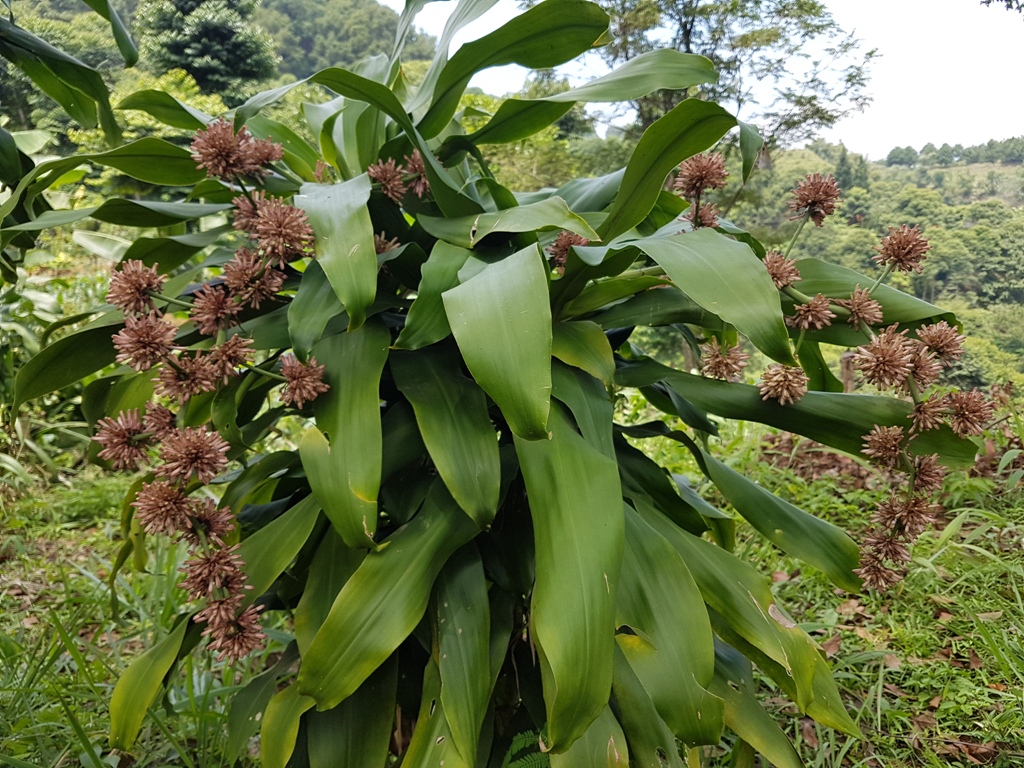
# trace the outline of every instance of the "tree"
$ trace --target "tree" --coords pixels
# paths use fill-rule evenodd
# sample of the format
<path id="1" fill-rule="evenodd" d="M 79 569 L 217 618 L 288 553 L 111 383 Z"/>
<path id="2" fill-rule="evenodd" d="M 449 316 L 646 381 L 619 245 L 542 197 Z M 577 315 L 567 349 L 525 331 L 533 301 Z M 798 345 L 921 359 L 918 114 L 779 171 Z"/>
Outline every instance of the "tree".
<path id="1" fill-rule="evenodd" d="M 888 154 L 885 162 L 887 166 L 899 165 L 911 167 L 915 164 L 918 158 L 918 153 L 913 147 L 894 147 Z"/>
<path id="2" fill-rule="evenodd" d="M 834 176 L 841 189 L 846 190 L 853 186 L 853 170 L 846 147 L 842 146 L 835 167 Z"/>
<path id="3" fill-rule="evenodd" d="M 603 4 L 612 17 L 613 39 L 599 51 L 609 64 L 618 65 L 642 53 L 665 46 L 710 57 L 721 75 L 717 84 L 702 86 L 701 92 L 709 99 L 732 105 L 745 121 L 757 123 L 772 143 L 790 145 L 809 139 L 844 116 L 864 107 L 870 99 L 865 90 L 868 79 L 868 65 L 875 51 L 861 52 L 860 43 L 837 24 L 822 2 L 811 0 L 609 0 Z M 640 127 L 648 126 L 688 94 L 684 91 L 661 91 L 635 102 Z M 812 47 L 823 47 L 828 65 L 806 53 Z"/>
<path id="4" fill-rule="evenodd" d="M 491 175 L 479 146 L 548 130 L 570 101 L 507 100 L 478 131 L 461 124 L 458 101 L 471 73 L 493 62 L 493 50 L 555 66 L 588 51 L 607 34 L 608 18 L 595 3 L 553 0 L 482 39 L 423 80 L 423 110 L 413 117 L 389 86 L 336 69 L 311 76 L 346 100 L 315 146 L 287 132 L 287 147 L 254 136 L 280 127 L 258 114 L 287 90 L 265 91 L 209 125 L 175 100 L 144 90 L 131 102 L 170 125 L 198 129 L 190 148 L 149 136 L 119 152 L 68 158 L 66 169 L 93 162 L 175 190 L 179 203 L 158 207 L 123 198 L 58 214 L 58 221 L 95 217 L 141 230 L 90 322 L 44 348 L 16 378 L 13 407 L 86 378 L 100 461 L 139 473 L 123 505 L 123 547 L 107 577 L 114 590 L 120 567 L 146 568 L 146 537 L 166 536 L 189 544 L 182 585 L 190 604 L 177 616 L 158 610 L 154 646 L 131 662 L 110 696 L 111 758 L 137 749 L 147 712 L 194 652 L 240 662 L 267 640 L 280 655 L 234 699 L 244 711 L 225 726 L 238 758 L 258 726 L 265 765 L 344 764 L 350 754 L 368 766 L 436 766 L 499 765 L 510 744 L 523 737 L 550 754 L 552 766 L 682 766 L 700 761 L 701 746 L 736 745 L 730 762 L 750 764 L 755 749 L 777 766 L 799 762 L 782 729 L 759 707 L 753 665 L 812 719 L 859 736 L 818 644 L 790 617 L 732 536 L 739 519 L 713 506 L 726 502 L 761 535 L 849 591 L 893 585 L 910 559 L 906 548 L 927 523 L 942 474 L 935 465 L 971 466 L 978 431 L 964 418 L 923 430 L 902 392 L 928 399 L 935 366 L 926 348 L 958 353 L 955 316 L 894 290 L 872 292 L 882 281 L 811 259 L 793 264 L 742 232 L 716 228 L 712 210 L 685 218 L 686 207 L 723 182 L 724 158 L 707 153 L 738 125 L 735 116 L 710 101 L 686 99 L 641 136 L 623 171 L 518 196 Z M 842 529 L 776 497 L 729 466 L 720 418 L 771 424 L 880 463 L 893 478 L 894 496 L 880 505 L 863 552 Z M 698 60 L 687 56 L 635 60 L 631 77 L 604 79 L 582 93 L 604 102 L 635 99 L 651 87 L 681 87 L 703 78 Z M 818 345 L 868 346 L 861 372 L 872 384 L 897 396 L 839 394 Z M 647 354 L 631 331 L 647 324 L 673 329 L 700 351 L 701 374 L 675 369 Z M 839 195 L 829 180 L 806 178 L 788 205 L 799 231 L 818 231 Z M 671 473 L 639 448 L 650 438 L 672 441 L 693 458 L 692 478 Z M 626 390 L 664 415 L 644 423 L 617 423 L 615 401 Z M 887 271 L 913 272 L 922 245 L 914 232 L 908 248 L 881 246 Z M 746 382 L 741 339 L 772 361 L 756 386 Z M 61 166 L 34 170 L 9 200 L 37 197 Z M 31 216 L 1 237 L 52 228 L 54 216 Z M 957 402 L 943 394 L 931 402 L 930 417 L 949 421 Z M 757 140 L 744 143 L 746 167 L 756 159 Z M 267 613 L 276 615 L 273 634 L 260 628 Z M 557 50 L 535 45 L 557 34 Z M 323 119 L 335 100 L 309 112 Z M 303 435 L 292 444 L 281 422 Z M 971 414 L 986 421 L 984 401 Z"/>
<path id="5" fill-rule="evenodd" d="M 180 68 L 192 76 L 203 91 L 237 98 L 239 88 L 247 83 L 265 80 L 273 76 L 276 66 L 273 41 L 268 34 L 251 20 L 258 0 L 142 0 L 136 14 L 136 24 L 140 34 L 140 50 L 142 61 L 149 70 L 158 73 Z"/>
<path id="6" fill-rule="evenodd" d="M 280 60 L 279 70 L 300 80 L 321 69 L 332 66 L 350 67 L 365 57 L 381 54 L 390 55 L 394 42 L 398 20 L 398 13 L 372 0 L 264 0 L 254 13 L 254 20 L 273 37 Z M 403 50 L 403 59 L 407 61 L 432 59 L 435 47 L 435 38 L 413 29 Z"/>
<path id="7" fill-rule="evenodd" d="M 985 6 L 991 6 L 994 2 L 997 4 L 1003 4 L 1007 10 L 1015 11 L 1024 13 L 1024 2 L 1021 0 L 981 0 L 981 4 Z"/>
<path id="8" fill-rule="evenodd" d="M 868 164 L 863 155 L 857 155 L 853 162 L 851 177 L 851 185 L 854 187 L 859 187 L 866 190 L 870 188 L 870 172 Z"/>

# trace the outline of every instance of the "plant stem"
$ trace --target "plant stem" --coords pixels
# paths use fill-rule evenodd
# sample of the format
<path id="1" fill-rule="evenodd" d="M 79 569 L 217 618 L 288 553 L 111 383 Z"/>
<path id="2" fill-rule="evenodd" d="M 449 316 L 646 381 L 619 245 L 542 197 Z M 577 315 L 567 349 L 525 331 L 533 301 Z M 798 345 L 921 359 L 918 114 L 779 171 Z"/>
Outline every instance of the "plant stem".
<path id="1" fill-rule="evenodd" d="M 784 254 L 785 258 L 788 258 L 808 219 L 808 216 L 804 216 L 800 221 L 798 227 L 786 249 Z"/>
<path id="2" fill-rule="evenodd" d="M 644 268 L 625 271 L 614 277 L 614 279 L 635 279 L 647 276 L 664 276 L 665 272 L 664 268 L 660 266 L 653 266 Z"/>
<path id="3" fill-rule="evenodd" d="M 873 294 L 876 289 L 880 286 L 885 279 L 891 272 L 894 266 L 891 263 L 879 277 L 868 291 L 869 295 Z"/>
<path id="4" fill-rule="evenodd" d="M 246 366 L 249 371 L 262 375 L 268 378 L 274 379 L 283 382 L 287 382 L 287 379 L 282 375 L 254 366 Z"/>
<path id="5" fill-rule="evenodd" d="M 148 291 L 149 295 L 154 298 L 167 302 L 169 304 L 175 305 L 190 309 L 192 308 L 192 304 L 154 291 Z"/>

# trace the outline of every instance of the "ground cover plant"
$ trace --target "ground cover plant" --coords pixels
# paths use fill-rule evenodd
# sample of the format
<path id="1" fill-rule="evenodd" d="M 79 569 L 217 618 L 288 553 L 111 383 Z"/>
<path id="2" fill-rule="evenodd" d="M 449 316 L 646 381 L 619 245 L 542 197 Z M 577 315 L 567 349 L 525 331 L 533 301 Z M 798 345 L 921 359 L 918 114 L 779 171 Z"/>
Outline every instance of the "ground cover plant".
<path id="1" fill-rule="evenodd" d="M 859 736 L 822 653 L 737 549 L 733 519 L 638 449 L 636 441 L 667 437 L 682 445 L 719 494 L 766 539 L 848 591 L 894 586 L 910 558 L 908 547 L 931 523 L 945 467 L 970 465 L 993 406 L 983 392 L 936 390 L 938 375 L 961 354 L 956 317 L 883 284 L 889 273 L 917 271 L 930 246 L 915 227 L 894 227 L 878 246 L 876 276 L 772 252 L 719 216 L 706 195 L 724 183 L 724 160 L 707 149 L 737 128 L 747 176 L 762 143 L 756 131 L 711 102 L 687 98 L 648 128 L 621 172 L 520 196 L 493 180 L 480 147 L 541 131 L 579 102 L 631 100 L 661 88 L 689 88 L 715 80 L 707 59 L 655 50 L 588 85 L 543 99 L 507 101 L 472 134 L 462 131 L 458 100 L 474 71 L 498 64 L 553 67 L 601 43 L 609 20 L 596 5 L 578 0 L 546 0 L 491 34 L 435 61 L 418 87 L 404 81 L 399 54 L 417 8 L 406 9 L 393 55 L 310 77 L 339 96 L 306 109 L 318 147 L 261 113 L 293 86 L 256 95 L 227 117 L 214 118 L 153 90 L 130 97 L 128 105 L 194 134 L 190 150 L 155 137 L 26 171 L 1 210 L 21 216 L 2 230 L 5 246 L 39 230 L 87 219 L 154 229 L 127 246 L 103 307 L 83 326 L 46 347 L 18 372 L 13 406 L 86 378 L 81 410 L 98 428 L 94 458 L 138 473 L 121 509 L 122 550 L 106 575 L 113 588 L 124 565 L 145 568 L 155 538 L 187 551 L 175 616 L 161 616 L 159 637 L 126 669 L 110 696 L 112 757 L 135 754 L 143 727 L 162 729 L 157 700 L 174 710 L 174 682 L 200 643 L 221 662 L 237 662 L 264 648 L 271 635 L 286 646 L 266 669 L 233 695 L 226 731 L 228 760 L 242 753 L 257 728 L 262 765 L 501 765 L 527 732 L 553 765 L 684 765 L 708 746 L 749 764 L 756 750 L 777 766 L 799 765 L 795 748 L 756 699 L 752 663 L 814 722 Z M 870 458 L 890 471 L 894 488 L 880 499 L 862 549 L 838 527 L 774 496 L 721 461 L 715 417 L 767 423 Z M 47 211 L 44 191 L 83 161 L 110 166 L 148 183 L 184 188 L 175 203 L 113 198 L 89 208 Z M 629 338 L 637 325 L 672 325 L 700 356 L 700 375 L 674 369 L 644 354 Z M 789 204 L 798 232 L 833 213 L 841 192 L 832 178 L 814 175 L 799 183 Z M 872 385 L 905 397 L 847 394 L 823 361 L 820 344 L 857 347 L 857 366 Z M 676 421 L 616 425 L 610 392 L 631 387 Z M 770 360 L 757 387 L 735 382 L 744 366 L 740 337 Z M 483 6 L 462 3 L 438 50 Z"/>

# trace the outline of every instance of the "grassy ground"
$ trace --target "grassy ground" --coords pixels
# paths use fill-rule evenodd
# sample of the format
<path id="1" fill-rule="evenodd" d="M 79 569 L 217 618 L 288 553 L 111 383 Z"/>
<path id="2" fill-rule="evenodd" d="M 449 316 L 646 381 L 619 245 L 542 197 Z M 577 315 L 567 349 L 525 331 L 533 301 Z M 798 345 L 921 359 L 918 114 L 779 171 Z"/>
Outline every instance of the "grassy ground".
<path id="1" fill-rule="evenodd" d="M 1004 479 L 953 477 L 948 482 L 947 521 L 918 541 L 910 576 L 890 596 L 852 596 L 836 590 L 826 579 L 741 529 L 740 551 L 772 579 L 779 599 L 826 650 L 848 703 L 867 739 L 854 740 L 814 725 L 765 682 L 764 697 L 792 736 L 808 766 L 1016 766 L 1024 764 L 1024 566 L 1024 493 L 1006 489 Z M 152 642 L 152 627 L 167 626 L 182 598 L 174 587 L 181 553 L 173 548 L 153 549 L 144 574 L 127 570 L 117 579 L 121 606 L 115 621 L 105 580 L 117 551 L 119 504 L 129 479 L 86 472 L 71 484 L 26 497 L 6 510 L 0 528 L 0 765 L 117 767 L 118 757 L 100 758 L 108 729 L 107 704 L 114 683 L 129 661 Z M 198 656 L 187 661 L 160 708 L 148 716 L 136 765 L 229 766 L 234 759 L 225 755 L 226 698 L 265 664 L 266 656 L 230 670 Z M 856 533 L 864 528 L 872 501 L 884 490 L 879 483 L 827 477 L 808 481 L 795 471 L 771 469 L 759 451 L 759 432 L 739 433 L 718 452 L 781 495 Z M 280 650 L 283 635 L 275 633 L 269 652 Z M 676 453 L 659 458 L 682 461 Z"/>

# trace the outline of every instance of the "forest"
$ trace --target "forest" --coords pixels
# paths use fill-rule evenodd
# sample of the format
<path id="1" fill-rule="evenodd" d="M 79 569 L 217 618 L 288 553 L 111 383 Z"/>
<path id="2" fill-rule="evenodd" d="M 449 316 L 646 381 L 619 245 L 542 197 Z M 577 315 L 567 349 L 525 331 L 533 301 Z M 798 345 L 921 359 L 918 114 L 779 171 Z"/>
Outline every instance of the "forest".
<path id="1" fill-rule="evenodd" d="M 0 764 L 17 768 L 164 766 L 419 768 L 805 768 L 1018 765 L 1024 760 L 1024 421 L 1024 134 L 954 145 L 934 104 L 927 143 L 866 157 L 857 134 L 835 138 L 845 119 L 871 109 L 877 49 L 838 22 L 828 3 L 797 0 L 550 0 L 520 2 L 509 20 L 465 38 L 495 0 L 408 1 L 401 12 L 370 0 L 4 0 L 0 56 Z M 497 93 L 474 77 L 508 63 L 529 70 L 519 90 Z M 994 24 L 1024 24 L 1021 3 L 981 1 Z M 427 7 L 452 6 L 443 32 L 424 32 Z"/>

